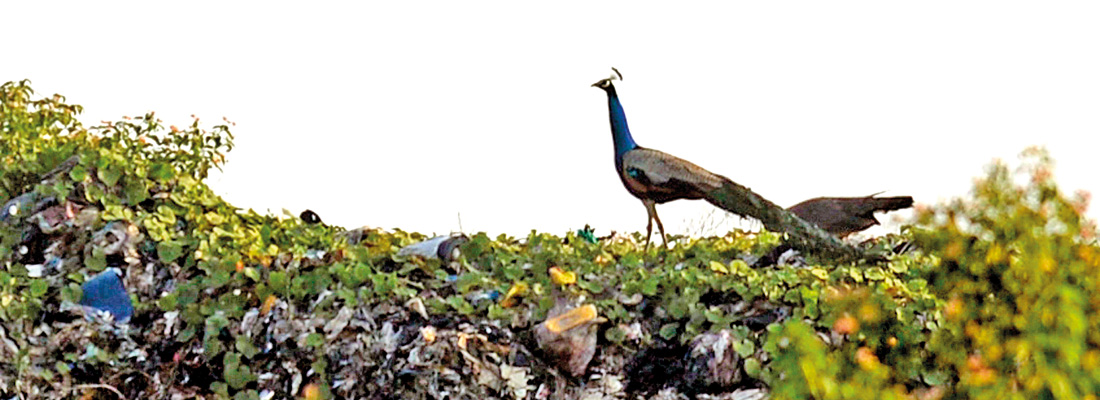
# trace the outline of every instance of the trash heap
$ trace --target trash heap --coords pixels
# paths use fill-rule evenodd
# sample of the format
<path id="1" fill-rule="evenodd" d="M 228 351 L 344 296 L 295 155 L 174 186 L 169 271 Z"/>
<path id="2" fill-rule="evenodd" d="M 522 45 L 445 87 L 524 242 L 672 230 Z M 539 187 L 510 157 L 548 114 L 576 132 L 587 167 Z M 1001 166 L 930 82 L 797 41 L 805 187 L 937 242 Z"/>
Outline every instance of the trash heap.
<path id="1" fill-rule="evenodd" d="M 920 212 L 923 226 L 861 244 L 883 250 L 907 249 L 883 264 L 833 265 L 829 260 L 784 256 L 781 262 L 764 262 L 784 238 L 772 233 L 734 231 L 717 238 L 670 237 L 670 247 L 642 249 L 640 233 L 597 236 L 591 227 L 560 235 L 533 232 L 522 238 L 458 233 L 435 236 L 367 226 L 349 230 L 324 223 L 317 213 L 267 215 L 232 207 L 201 182 L 233 146 L 228 125 L 164 126 L 152 113 L 87 129 L 74 118 L 80 107 L 67 105 L 60 96 L 35 100 L 25 81 L 1 86 L 0 242 L 0 398 L 311 399 L 665 399 L 860 398 L 873 399 L 1004 398 L 1013 393 L 1041 394 L 1061 378 L 1060 393 L 1091 393 L 1089 375 L 1100 369 L 1100 313 L 1087 307 L 1100 299 L 1094 289 L 1100 249 L 1079 237 L 1096 229 L 1078 219 L 1084 203 L 1066 202 L 1050 186 L 1037 185 L 1042 203 L 1007 212 L 1007 193 L 1017 190 L 1005 172 L 989 178 L 982 207 L 953 206 Z M 1036 369 L 1013 353 L 1057 343 L 1069 361 Z M 1021 229 L 1043 210 L 1058 210 L 1057 230 Z M 993 209 L 1008 222 L 973 217 L 966 229 L 991 229 L 981 236 L 957 227 L 953 217 L 984 215 Z M 1052 296 L 1017 295 L 1019 290 L 1039 290 L 1068 296 L 1056 305 L 1065 319 L 1049 318 Z M 1034 243 L 1058 243 L 1059 252 L 1027 252 L 1031 245 L 1013 242 L 1025 232 Z M 1009 308 L 1003 299 L 1038 302 L 1025 310 Z M 1017 285 L 1007 276 L 1022 277 L 1035 284 Z"/>

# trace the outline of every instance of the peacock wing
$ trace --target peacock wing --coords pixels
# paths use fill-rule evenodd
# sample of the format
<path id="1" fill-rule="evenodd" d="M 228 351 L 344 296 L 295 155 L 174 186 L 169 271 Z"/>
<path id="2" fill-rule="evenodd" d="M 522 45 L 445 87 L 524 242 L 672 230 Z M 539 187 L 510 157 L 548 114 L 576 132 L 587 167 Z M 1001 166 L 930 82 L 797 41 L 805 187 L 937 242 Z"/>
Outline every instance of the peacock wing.
<path id="1" fill-rule="evenodd" d="M 677 185 L 687 184 L 701 191 L 709 191 L 721 186 L 724 178 L 688 161 L 660 151 L 646 148 L 637 148 L 626 153 L 623 158 L 623 172 L 630 176 L 643 174 L 650 184 L 658 186 Z"/>

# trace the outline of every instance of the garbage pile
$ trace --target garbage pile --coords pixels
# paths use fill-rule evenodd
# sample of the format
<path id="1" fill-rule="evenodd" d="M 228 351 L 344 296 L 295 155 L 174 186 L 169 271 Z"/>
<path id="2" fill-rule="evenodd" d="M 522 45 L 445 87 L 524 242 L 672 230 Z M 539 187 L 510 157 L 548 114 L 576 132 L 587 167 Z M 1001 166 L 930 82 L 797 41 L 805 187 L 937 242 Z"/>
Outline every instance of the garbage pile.
<path id="1" fill-rule="evenodd" d="M 367 227 L 348 231 L 324 226 L 313 211 L 281 222 L 292 229 L 326 229 L 336 246 L 279 252 L 252 266 L 239 261 L 231 281 L 249 285 L 211 284 L 220 275 L 185 265 L 183 257 L 166 256 L 163 244 L 151 238 L 140 220 L 118 219 L 118 215 L 141 215 L 140 206 L 127 206 L 134 212 L 106 211 L 104 206 L 76 196 L 58 198 L 29 191 L 5 202 L 0 218 L 8 252 L 5 272 L 46 288 L 33 299 L 29 318 L 7 318 L 0 327 L 1 393 L 8 396 L 126 398 L 253 397 L 261 399 L 305 397 L 366 398 L 604 399 L 623 398 L 686 398 L 674 381 L 656 383 L 646 376 L 630 377 L 624 367 L 641 361 L 637 349 L 655 328 L 643 320 L 632 323 L 631 348 L 618 348 L 601 335 L 611 324 L 576 288 L 577 274 L 560 267 L 549 268 L 544 277 L 551 288 L 521 279 L 495 287 L 486 278 L 497 274 L 483 265 L 471 265 L 461 251 L 472 239 L 457 233 L 414 241 L 420 235 L 401 235 Z M 327 281 L 309 297 L 268 290 L 262 299 L 250 282 L 274 286 L 278 272 L 296 271 L 298 278 L 346 263 L 364 249 L 382 254 L 371 266 L 371 279 L 408 272 L 398 279 L 416 289 L 407 295 L 356 301 L 347 288 Z M 764 396 L 759 383 L 740 385 L 740 366 L 725 342 L 711 340 L 690 350 L 685 347 L 677 363 L 700 375 L 695 363 L 714 370 L 715 379 L 702 379 L 717 388 L 702 397 L 749 399 Z M 218 299 L 213 308 L 179 306 L 185 297 Z M 643 307 L 641 294 L 617 297 L 625 307 Z M 481 290 L 457 290 L 476 275 Z M 175 194 L 154 189 L 150 197 L 164 201 Z M 643 389 L 630 392 L 630 381 L 647 381 Z M 508 313 L 493 317 L 463 307 Z M 538 309 L 543 298 L 553 300 L 549 311 Z M 434 277 L 417 272 L 433 266 Z M 192 222 L 179 219 L 177 229 Z M 585 237 L 586 244 L 596 245 L 594 238 Z M 380 281 L 370 280 L 375 291 Z"/>

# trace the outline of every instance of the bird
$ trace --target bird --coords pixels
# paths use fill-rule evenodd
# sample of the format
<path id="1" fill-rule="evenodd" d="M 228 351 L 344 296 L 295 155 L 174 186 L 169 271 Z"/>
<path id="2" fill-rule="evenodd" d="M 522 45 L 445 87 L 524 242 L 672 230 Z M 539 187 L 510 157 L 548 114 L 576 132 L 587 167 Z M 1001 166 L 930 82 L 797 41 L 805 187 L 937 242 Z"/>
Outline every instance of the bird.
<path id="1" fill-rule="evenodd" d="M 627 191 L 642 202 L 648 214 L 645 248 L 647 251 L 651 239 L 653 222 L 655 221 L 662 237 L 663 242 L 667 247 L 667 236 L 656 210 L 656 205 L 679 199 L 706 199 L 712 203 L 716 203 L 707 197 L 708 193 L 724 185 L 733 183 L 728 178 L 711 172 L 691 162 L 660 151 L 639 146 L 631 135 L 624 110 L 612 80 L 622 80 L 622 76 L 617 69 L 613 68 L 614 74 L 591 85 L 607 93 L 611 131 L 614 145 L 614 159 L 616 172 Z"/>
<path id="2" fill-rule="evenodd" d="M 878 197 L 874 194 L 866 197 L 818 197 L 804 201 L 788 208 L 790 212 L 840 238 L 844 238 L 853 233 L 860 232 L 880 223 L 874 216 L 874 212 L 886 212 L 908 208 L 913 205 L 913 198 L 909 196 L 885 197 Z"/>

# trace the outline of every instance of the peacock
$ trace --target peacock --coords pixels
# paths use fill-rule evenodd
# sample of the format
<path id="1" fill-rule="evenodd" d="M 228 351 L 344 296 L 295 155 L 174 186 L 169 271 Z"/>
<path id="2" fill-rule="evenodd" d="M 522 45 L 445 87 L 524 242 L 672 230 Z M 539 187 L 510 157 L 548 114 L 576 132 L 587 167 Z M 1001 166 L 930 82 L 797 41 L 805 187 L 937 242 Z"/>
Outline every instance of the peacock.
<path id="1" fill-rule="evenodd" d="M 647 251 L 651 237 L 654 220 L 667 247 L 667 236 L 656 210 L 656 205 L 679 199 L 705 199 L 723 209 L 709 194 L 725 185 L 736 185 L 728 178 L 711 172 L 688 161 L 660 151 L 639 146 L 634 140 L 629 130 L 624 110 L 612 81 L 616 79 L 622 80 L 622 76 L 617 69 L 613 69 L 615 74 L 592 85 L 605 91 L 608 97 L 611 130 L 614 144 L 614 158 L 616 171 L 626 189 L 643 203 L 648 215 L 645 250 Z"/>

